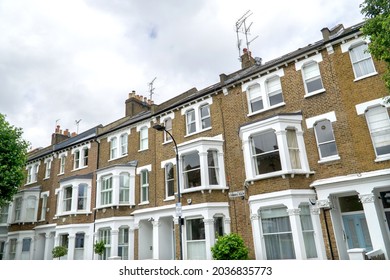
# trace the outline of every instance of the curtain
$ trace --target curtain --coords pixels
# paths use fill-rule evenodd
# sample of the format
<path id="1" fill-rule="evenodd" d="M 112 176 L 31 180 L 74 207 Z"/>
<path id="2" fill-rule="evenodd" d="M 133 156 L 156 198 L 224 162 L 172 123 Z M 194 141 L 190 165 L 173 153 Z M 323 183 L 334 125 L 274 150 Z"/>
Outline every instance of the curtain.
<path id="1" fill-rule="evenodd" d="M 310 209 L 308 205 L 303 205 L 299 207 L 301 211 L 300 213 L 300 217 L 301 225 L 306 253 L 307 258 L 317 258 L 317 254 L 314 235 L 314 231 L 311 217 L 310 213 Z"/>
<path id="2" fill-rule="evenodd" d="M 291 228 L 289 216 L 287 214 L 287 208 L 283 207 L 281 208 L 275 208 L 267 209 L 260 211 L 261 222 L 265 244 L 267 257 L 268 260 L 281 259 L 295 259 L 295 253 Z"/>
<path id="3" fill-rule="evenodd" d="M 291 167 L 294 169 L 301 169 L 301 166 L 299 154 L 299 149 L 297 140 L 296 131 L 291 129 L 287 129 L 286 131 L 287 131 L 286 135 L 290 158 L 291 163 Z"/>
<path id="4" fill-rule="evenodd" d="M 355 71 L 355 74 L 357 78 L 371 73 L 375 72 L 375 70 L 372 61 L 371 56 L 367 51 L 367 46 L 366 44 L 362 44 L 350 50 L 351 59 L 353 64 L 353 67 Z"/>
<path id="5" fill-rule="evenodd" d="M 216 151 L 208 151 L 208 159 L 209 179 L 209 184 L 212 185 L 219 185 L 220 183 L 219 177 L 218 158 L 218 152 Z"/>

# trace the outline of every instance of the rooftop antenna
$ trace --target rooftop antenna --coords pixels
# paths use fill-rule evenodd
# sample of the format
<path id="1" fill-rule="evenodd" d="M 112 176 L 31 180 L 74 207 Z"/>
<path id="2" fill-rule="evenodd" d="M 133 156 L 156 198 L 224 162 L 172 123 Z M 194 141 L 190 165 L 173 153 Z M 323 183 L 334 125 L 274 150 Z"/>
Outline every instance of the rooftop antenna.
<path id="1" fill-rule="evenodd" d="M 54 122 L 56 123 L 56 128 L 60 119 L 58 119 Z"/>
<path id="2" fill-rule="evenodd" d="M 250 43 L 254 41 L 254 40 L 259 37 L 257 36 L 251 40 L 249 40 L 248 35 L 250 35 L 250 29 L 253 23 L 252 21 L 248 26 L 247 23 L 247 19 L 253 14 L 249 9 L 244 15 L 240 17 L 236 23 L 237 44 L 237 45 L 239 53 L 239 59 L 240 61 L 241 53 L 241 44 L 242 40 L 240 38 L 239 33 L 243 33 L 245 37 L 246 48 L 249 53 L 249 47 Z"/>
<path id="3" fill-rule="evenodd" d="M 154 89 L 153 84 L 157 77 L 156 77 L 148 84 L 149 86 L 149 98 L 151 101 L 154 93 L 154 91 L 155 87 Z"/>
<path id="4" fill-rule="evenodd" d="M 78 119 L 80 120 L 75 120 L 75 121 L 77 128 L 77 135 L 79 132 L 79 123 L 80 123 L 82 119 Z"/>

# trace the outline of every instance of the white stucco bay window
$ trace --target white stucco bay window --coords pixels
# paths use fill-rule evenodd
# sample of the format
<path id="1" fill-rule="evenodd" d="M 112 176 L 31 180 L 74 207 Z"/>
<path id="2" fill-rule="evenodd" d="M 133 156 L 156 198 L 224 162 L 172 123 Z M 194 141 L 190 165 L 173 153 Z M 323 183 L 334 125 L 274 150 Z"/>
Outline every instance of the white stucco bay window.
<path id="1" fill-rule="evenodd" d="M 315 201 L 315 192 L 312 190 L 288 190 L 270 193 L 251 196 L 248 201 L 251 212 L 252 229 L 256 259 L 268 260 L 283 259 L 298 259 L 302 260 L 311 259 L 326 259 L 325 249 L 323 241 L 321 225 L 319 217 L 320 211 L 316 206 L 311 205 L 309 201 Z"/>
<path id="2" fill-rule="evenodd" d="M 185 193 L 186 192 L 201 191 L 217 189 L 227 189 L 225 175 L 223 155 L 223 143 L 222 134 L 214 137 L 204 137 L 183 143 L 178 145 L 178 149 L 180 160 L 181 191 Z"/>
<path id="3" fill-rule="evenodd" d="M 129 162 L 131 163 L 112 166 L 98 170 L 97 173 L 97 191 L 96 196 L 97 198 L 96 207 L 99 208 L 124 205 L 128 205 L 132 206 L 135 205 L 135 184 L 136 162 Z"/>
<path id="4" fill-rule="evenodd" d="M 301 113 L 293 113 L 291 114 L 283 114 L 246 124 L 240 128 L 240 137 L 242 141 L 245 165 L 246 177 L 246 181 L 252 181 L 272 177 L 298 174 L 303 174 L 308 175 L 312 173 L 309 168 L 303 136 L 302 125 L 301 127 L 302 117 Z"/>
<path id="5" fill-rule="evenodd" d="M 11 211 L 10 216 L 11 214 L 11 219 L 7 219 L 14 223 L 37 222 L 38 205 L 39 201 L 40 188 L 39 186 L 23 190 L 17 193 L 14 197 L 13 202 L 10 206 Z"/>
<path id="6" fill-rule="evenodd" d="M 56 216 L 68 215 L 73 214 L 85 214 L 91 212 L 91 202 L 92 174 L 88 174 L 86 175 L 78 175 L 67 178 L 60 181 L 60 187 L 56 189 L 57 201 L 57 207 Z"/>

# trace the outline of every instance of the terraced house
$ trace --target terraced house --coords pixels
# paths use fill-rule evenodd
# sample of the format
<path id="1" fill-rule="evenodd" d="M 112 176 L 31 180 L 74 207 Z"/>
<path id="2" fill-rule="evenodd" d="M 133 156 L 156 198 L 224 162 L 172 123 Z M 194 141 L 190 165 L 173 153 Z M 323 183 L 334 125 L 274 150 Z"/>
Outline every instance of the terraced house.
<path id="1" fill-rule="evenodd" d="M 64 259 L 178 259 L 212 259 L 210 248 L 219 236 L 233 232 L 243 237 L 253 259 L 390 259 L 390 131 L 389 104 L 385 103 L 386 89 L 381 78 L 386 66 L 372 59 L 367 51 L 368 39 L 363 37 L 357 25 L 346 28 L 342 25 L 321 29 L 322 39 L 263 64 L 246 49 L 241 56 L 242 68 L 232 74 L 220 74 L 220 82 L 200 90 L 193 88 L 159 105 L 132 92 L 125 101 L 125 117 L 106 125 L 98 125 L 78 135 L 70 134 L 58 127 L 52 136 L 52 145 L 31 152 L 26 168 L 26 181 L 10 205 L 1 209 L 0 232 L 0 258 L 5 259 L 52 259 L 51 249 L 59 245 L 67 247 L 68 252 Z M 101 240 L 105 242 L 105 251 L 100 257 L 94 253 L 93 244 Z"/>

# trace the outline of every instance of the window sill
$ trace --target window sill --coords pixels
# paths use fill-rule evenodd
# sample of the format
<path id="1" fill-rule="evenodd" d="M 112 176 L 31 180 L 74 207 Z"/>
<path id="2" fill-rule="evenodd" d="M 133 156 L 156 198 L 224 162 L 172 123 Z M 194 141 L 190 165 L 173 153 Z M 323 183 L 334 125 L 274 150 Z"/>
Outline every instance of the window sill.
<path id="1" fill-rule="evenodd" d="M 165 141 L 161 144 L 164 145 L 174 142 L 172 141 L 174 140 L 167 140 L 169 141 Z"/>
<path id="2" fill-rule="evenodd" d="M 325 91 L 324 87 L 323 89 L 317 90 L 313 92 L 305 94 L 304 97 L 304 98 L 308 98 L 314 96 L 325 92 Z"/>
<path id="3" fill-rule="evenodd" d="M 365 75 L 362 76 L 354 79 L 353 81 L 355 82 L 368 78 L 379 74 L 376 72 L 375 72 Z"/>
<path id="4" fill-rule="evenodd" d="M 122 158 L 126 157 L 128 154 L 124 154 L 126 155 L 122 155 L 115 158 L 110 158 L 108 161 L 108 162 L 116 160 Z"/>
<path id="5" fill-rule="evenodd" d="M 94 210 L 103 210 L 107 208 L 108 208 L 115 209 L 113 208 L 119 209 L 119 207 L 126 206 L 124 207 L 129 207 L 131 208 L 135 206 L 136 205 L 132 204 L 128 203 L 129 204 L 114 204 L 104 205 L 100 205 L 95 207 Z"/>
<path id="6" fill-rule="evenodd" d="M 166 198 L 162 201 L 166 202 L 167 201 L 171 201 L 175 200 L 175 197 L 173 196 L 171 196 Z"/>
<path id="7" fill-rule="evenodd" d="M 336 156 L 331 156 L 324 158 L 321 159 L 317 162 L 320 164 L 326 163 L 334 161 L 340 160 L 340 156 L 338 155 L 334 155 Z"/>
<path id="8" fill-rule="evenodd" d="M 248 117 L 256 115 L 264 112 L 278 108 L 286 105 L 286 103 L 284 102 L 280 102 L 282 103 L 279 103 L 275 105 L 265 108 L 264 109 L 253 112 L 251 112 L 248 114 L 247 115 Z"/>
<path id="9" fill-rule="evenodd" d="M 88 167 L 89 166 L 81 166 L 83 167 L 76 168 L 70 171 L 72 172 L 84 169 Z"/>
<path id="10" fill-rule="evenodd" d="M 137 151 L 140 152 L 141 152 L 149 150 L 149 148 L 144 148 L 146 149 L 141 149 Z"/>
<path id="11" fill-rule="evenodd" d="M 71 211 L 59 213 L 55 215 L 56 217 L 69 216 L 85 215 L 89 215 L 93 213 L 90 211 L 85 210 L 83 211 L 76 211 L 78 212 Z"/>
<path id="12" fill-rule="evenodd" d="M 246 179 L 246 182 L 252 182 L 270 178 L 277 177 L 282 177 L 283 179 L 286 178 L 286 175 L 290 175 L 292 179 L 296 175 L 304 175 L 307 177 L 316 173 L 313 171 L 307 170 L 292 170 L 282 171 L 284 170 L 280 171 L 254 176 L 256 177 Z"/>
<path id="13" fill-rule="evenodd" d="M 189 137 L 197 134 L 203 132 L 207 131 L 212 129 L 212 127 L 208 127 L 208 128 L 202 130 L 196 131 L 192 133 L 188 134 L 187 134 L 183 137 Z"/>
<path id="14" fill-rule="evenodd" d="M 390 154 L 386 154 L 388 155 L 378 156 L 376 157 L 375 162 L 380 162 L 390 160 Z"/>
<path id="15" fill-rule="evenodd" d="M 213 191 L 220 191 L 224 192 L 224 191 L 229 189 L 228 187 L 218 186 L 198 186 L 200 187 L 196 187 L 184 189 L 181 192 L 182 194 L 185 193 L 199 192 L 199 191 L 203 193 L 206 191 L 207 191 L 210 193 Z"/>
<path id="16" fill-rule="evenodd" d="M 147 205 L 151 202 L 147 201 L 145 201 L 138 204 L 139 206 L 146 205 Z"/>

